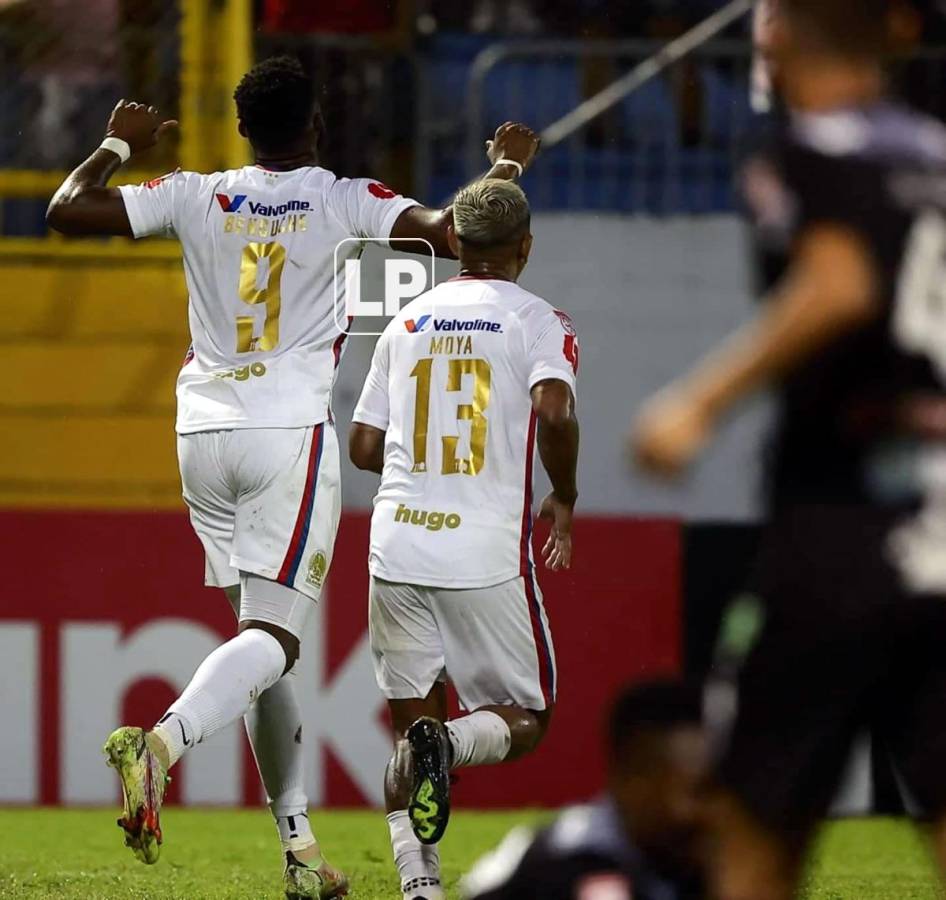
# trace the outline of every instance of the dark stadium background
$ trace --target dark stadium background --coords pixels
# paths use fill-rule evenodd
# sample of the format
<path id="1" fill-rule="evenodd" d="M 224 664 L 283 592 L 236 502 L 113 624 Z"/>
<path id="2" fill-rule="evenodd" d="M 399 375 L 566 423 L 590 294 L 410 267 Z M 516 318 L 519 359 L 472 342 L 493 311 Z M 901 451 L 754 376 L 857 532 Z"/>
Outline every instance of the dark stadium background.
<path id="1" fill-rule="evenodd" d="M 327 127 L 323 164 L 343 175 L 370 175 L 434 205 L 484 168 L 483 141 L 505 119 L 546 127 L 711 12 L 719 4 L 697 0 L 513 0 L 311 3 L 286 1 L 0 0 L 0 301 L 4 310 L 0 532 L 8 581 L 0 611 L 0 712 L 24 724 L 0 734 L 0 804 L 110 802 L 115 789 L 97 754 L 102 737 L 121 719 L 149 722 L 181 687 L 204 652 L 230 630 L 229 608 L 201 583 L 202 562 L 179 497 L 172 426 L 174 377 L 188 342 L 179 251 L 173 241 L 67 240 L 46 232 L 44 208 L 65 173 L 99 142 L 108 112 L 119 97 L 146 100 L 181 120 L 180 136 L 121 177 L 141 181 L 178 166 L 211 171 L 248 161 L 233 124 L 229 92 L 251 61 L 278 52 L 296 53 L 320 84 Z M 569 576 L 544 579 L 561 671 L 561 701 L 551 738 L 534 760 L 499 773 L 464 773 L 459 797 L 466 804 L 556 805 L 589 795 L 600 783 L 597 750 L 597 730 L 605 703 L 618 684 L 657 673 L 708 669 L 721 610 L 741 589 L 759 514 L 756 453 L 769 411 L 763 401 L 731 425 L 704 465 L 679 489 L 659 488 L 627 470 L 621 439 L 637 403 L 743 317 L 754 302 L 735 192 L 735 165 L 754 125 L 748 86 L 751 50 L 745 23 L 732 27 L 541 157 L 524 183 L 533 205 L 536 251 L 523 284 L 574 315 L 582 342 L 579 407 L 584 432 L 576 567 Z M 306 646 L 307 712 L 318 747 L 309 773 L 312 801 L 343 805 L 377 802 L 387 738 L 365 645 L 366 521 L 374 480 L 346 469 L 346 510 L 327 601 Z M 218 755 L 194 754 L 171 796 L 189 803 L 256 803 L 259 789 L 241 731 L 218 736 Z M 897 69 L 900 90 L 942 115 L 946 27 L 931 7 L 922 49 Z M 338 385 L 336 411 L 343 431 L 372 352 L 368 338 L 353 339 Z M 849 809 L 896 802 L 880 764 L 875 788 L 851 795 Z M 170 640 L 178 650 L 171 658 L 157 651 Z"/>

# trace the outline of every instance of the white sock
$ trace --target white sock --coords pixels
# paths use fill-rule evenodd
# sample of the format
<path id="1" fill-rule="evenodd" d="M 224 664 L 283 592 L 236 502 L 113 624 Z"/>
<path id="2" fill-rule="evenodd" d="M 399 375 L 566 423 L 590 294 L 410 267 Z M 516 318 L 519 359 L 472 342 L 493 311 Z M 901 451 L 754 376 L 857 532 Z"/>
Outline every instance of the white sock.
<path id="1" fill-rule="evenodd" d="M 202 662 L 184 691 L 153 731 L 167 744 L 171 766 L 193 745 L 210 736 L 246 713 L 252 702 L 281 678 L 286 662 L 285 654 L 278 640 L 268 633 L 257 628 L 250 628 L 216 649 Z"/>
<path id="2" fill-rule="evenodd" d="M 297 849 L 315 842 L 307 817 L 308 803 L 304 785 L 304 763 L 301 709 L 295 691 L 296 674 L 294 667 L 273 686 L 261 694 L 245 715 L 244 721 L 262 781 L 267 793 L 267 800 L 277 825 L 284 850 Z"/>
<path id="3" fill-rule="evenodd" d="M 493 764 L 502 762 L 508 754 L 511 746 L 511 733 L 508 725 L 502 717 L 488 710 L 479 710 L 458 719 L 448 721 L 445 726 L 453 749 L 453 768 Z"/>
<path id="4" fill-rule="evenodd" d="M 439 851 L 436 845 L 424 845 L 418 840 L 411 827 L 409 816 L 407 810 L 398 810 L 387 815 L 394 859 L 400 878 L 403 897 L 407 900 L 416 896 L 423 897 L 427 900 L 444 900 L 445 896 L 440 882 L 440 864 Z"/>

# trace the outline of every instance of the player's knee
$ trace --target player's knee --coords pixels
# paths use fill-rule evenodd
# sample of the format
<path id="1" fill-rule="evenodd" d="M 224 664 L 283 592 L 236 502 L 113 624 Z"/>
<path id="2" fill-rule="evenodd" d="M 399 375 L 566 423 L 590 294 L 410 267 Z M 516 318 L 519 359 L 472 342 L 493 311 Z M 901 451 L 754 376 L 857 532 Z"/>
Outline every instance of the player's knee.
<path id="1" fill-rule="evenodd" d="M 253 620 L 242 620 L 240 624 L 240 632 L 253 628 L 264 631 L 278 641 L 284 653 L 286 661 L 283 674 L 292 669 L 298 659 L 300 647 L 299 639 L 293 634 L 271 623 Z"/>
<path id="2" fill-rule="evenodd" d="M 539 746 L 545 738 L 550 726 L 554 709 L 554 705 L 550 704 L 546 709 L 538 711 L 534 711 L 537 725 L 537 734 L 535 747 Z"/>
<path id="3" fill-rule="evenodd" d="M 284 673 L 292 669 L 299 658 L 300 646 L 299 639 L 288 632 L 282 631 L 277 637 L 280 643 L 286 656 L 286 664 Z"/>
<path id="4" fill-rule="evenodd" d="M 529 753 L 534 752 L 541 744 L 545 738 L 551 721 L 552 711 L 551 706 L 543 710 L 529 710 L 528 714 L 532 721 L 532 726 L 528 731 L 528 744 L 522 751 Z"/>
<path id="5" fill-rule="evenodd" d="M 266 631 L 280 642 L 286 657 L 286 671 L 292 668 L 299 656 L 299 641 L 314 603 L 310 598 L 294 588 L 251 573 L 241 572 L 240 596 L 242 601 L 240 607 L 241 631 L 246 627 L 256 627 Z"/>
<path id="6" fill-rule="evenodd" d="M 505 707 L 501 714 L 497 708 L 493 707 L 488 709 L 502 715 L 509 727 L 511 738 L 510 748 L 505 761 L 514 761 L 532 753 L 538 748 L 544 739 L 550 723 L 552 710 L 548 708 L 544 710 L 533 710 L 516 707 Z"/>

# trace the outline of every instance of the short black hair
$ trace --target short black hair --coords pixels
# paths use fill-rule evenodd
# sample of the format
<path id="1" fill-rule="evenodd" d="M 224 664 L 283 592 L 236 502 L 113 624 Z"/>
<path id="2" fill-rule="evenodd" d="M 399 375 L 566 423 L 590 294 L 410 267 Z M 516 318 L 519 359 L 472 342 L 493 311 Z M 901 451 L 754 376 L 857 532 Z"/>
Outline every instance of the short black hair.
<path id="1" fill-rule="evenodd" d="M 613 759 L 621 759 L 636 739 L 644 735 L 652 735 L 684 727 L 701 727 L 703 723 L 702 694 L 697 685 L 674 679 L 663 679 L 636 684 L 622 691 L 613 704 L 609 724 L 609 750 Z"/>
<path id="2" fill-rule="evenodd" d="M 234 93 L 238 116 L 245 128 L 247 136 L 254 145 L 266 150 L 278 150 L 297 139 L 310 128 L 319 108 L 314 81 L 307 75 L 298 59 L 287 56 L 275 56 L 258 63 L 244 75 Z"/>
<path id="3" fill-rule="evenodd" d="M 893 13 L 899 10 L 911 8 L 910 0 L 779 0 L 783 5 L 788 16 L 802 22 L 813 42 L 818 46 L 841 55 L 862 58 L 883 58 L 893 47 L 893 38 L 890 27 Z"/>

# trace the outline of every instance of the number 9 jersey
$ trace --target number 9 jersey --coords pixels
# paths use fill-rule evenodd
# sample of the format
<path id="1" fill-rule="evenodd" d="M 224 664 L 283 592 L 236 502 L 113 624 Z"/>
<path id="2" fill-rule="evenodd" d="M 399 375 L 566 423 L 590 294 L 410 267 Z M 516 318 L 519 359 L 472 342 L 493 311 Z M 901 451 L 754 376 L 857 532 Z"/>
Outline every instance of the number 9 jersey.
<path id="1" fill-rule="evenodd" d="M 369 569 L 373 575 L 386 581 L 445 588 L 481 588 L 531 573 L 533 465 L 536 424 L 530 392 L 536 383 L 549 379 L 563 380 L 574 391 L 578 360 L 577 338 L 570 317 L 511 282 L 462 276 L 443 283 L 407 305 L 381 335 L 353 420 L 385 431 L 384 469 L 372 519 Z"/>
<path id="2" fill-rule="evenodd" d="M 192 345 L 178 378 L 178 433 L 247 428 L 301 428 L 316 425 L 328 419 L 335 372 L 345 340 L 344 303 L 335 306 L 336 272 L 342 272 L 346 259 L 360 256 L 364 245 L 350 241 L 336 248 L 342 240 L 353 238 L 387 239 L 400 213 L 416 204 L 374 181 L 339 179 L 321 167 L 305 167 L 283 172 L 251 166 L 209 175 L 179 171 L 139 186 L 125 186 L 120 189 L 135 238 L 159 234 L 175 235 L 181 240 L 189 299 L 189 319 Z"/>

